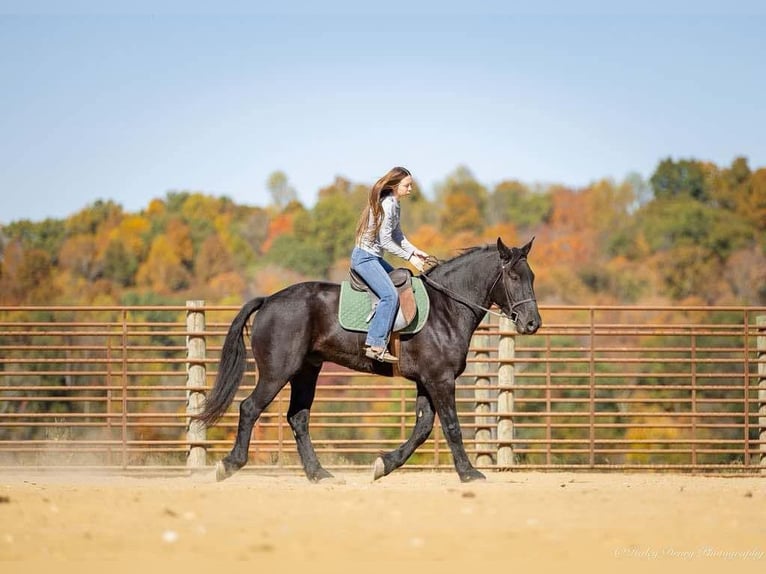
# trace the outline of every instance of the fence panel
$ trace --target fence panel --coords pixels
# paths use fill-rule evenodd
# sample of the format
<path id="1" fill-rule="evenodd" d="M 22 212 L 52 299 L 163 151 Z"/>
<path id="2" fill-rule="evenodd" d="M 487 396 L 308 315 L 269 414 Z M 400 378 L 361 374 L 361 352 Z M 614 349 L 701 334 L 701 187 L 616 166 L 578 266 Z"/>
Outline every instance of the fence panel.
<path id="1" fill-rule="evenodd" d="M 766 466 L 766 307 L 667 307 L 543 306 L 544 327 L 535 336 L 517 336 L 510 321 L 487 317 L 474 337 L 466 371 L 458 381 L 456 397 L 466 448 L 479 468 L 654 469 L 755 472 Z M 258 377 L 252 359 L 234 405 L 215 427 L 203 429 L 189 418 L 199 410 L 204 393 L 214 381 L 222 341 L 236 308 L 194 302 L 183 306 L 139 307 L 0 307 L 0 467 L 23 465 L 134 469 L 195 467 L 216 461 L 230 450 L 237 423 L 237 403 L 251 391 Z M 323 463 L 330 468 L 354 468 L 371 463 L 379 452 L 395 448 L 408 437 L 415 420 L 415 392 L 412 383 L 353 372 L 327 363 L 321 373 L 311 419 L 312 438 Z M 255 425 L 249 468 L 299 469 L 299 461 L 286 417 L 289 395 L 288 385 Z M 407 464 L 408 468 L 452 468 L 451 456 L 437 423 L 431 436 Z"/>

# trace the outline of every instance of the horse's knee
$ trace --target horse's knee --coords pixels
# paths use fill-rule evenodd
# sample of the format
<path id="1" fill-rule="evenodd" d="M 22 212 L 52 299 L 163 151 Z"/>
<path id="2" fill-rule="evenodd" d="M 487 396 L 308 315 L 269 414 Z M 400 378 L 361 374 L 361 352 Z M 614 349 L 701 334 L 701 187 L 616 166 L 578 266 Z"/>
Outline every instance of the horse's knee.
<path id="1" fill-rule="evenodd" d="M 434 424 L 435 418 L 433 411 L 426 409 L 417 409 L 416 416 L 417 417 L 415 427 L 413 434 L 413 438 L 420 444 L 425 441 L 430 434 Z"/>
<path id="2" fill-rule="evenodd" d="M 454 443 L 462 440 L 462 435 L 461 430 L 459 424 L 455 421 L 451 421 L 443 426 L 446 435 L 449 440 Z"/>
<path id="3" fill-rule="evenodd" d="M 417 419 L 416 424 L 426 426 L 432 426 L 435 419 L 435 414 L 432 409 L 419 407 L 416 412 Z"/>
<path id="4" fill-rule="evenodd" d="M 254 419 L 256 416 L 256 408 L 253 401 L 251 397 L 248 397 L 240 403 L 239 410 L 240 417 L 246 420 Z"/>
<path id="5" fill-rule="evenodd" d="M 305 409 L 291 415 L 288 414 L 288 422 L 295 436 L 303 435 L 308 433 L 309 411 Z"/>

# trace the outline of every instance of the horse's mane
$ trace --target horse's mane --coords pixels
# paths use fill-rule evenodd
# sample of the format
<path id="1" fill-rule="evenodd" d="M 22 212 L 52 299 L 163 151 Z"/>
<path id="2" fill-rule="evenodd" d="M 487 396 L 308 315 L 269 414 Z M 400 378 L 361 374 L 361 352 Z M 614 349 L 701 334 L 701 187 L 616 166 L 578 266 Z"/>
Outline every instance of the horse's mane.
<path id="1" fill-rule="evenodd" d="M 485 244 L 487 245 L 471 246 L 459 249 L 457 255 L 454 256 L 446 260 L 440 260 L 437 265 L 436 265 L 423 273 L 427 275 L 436 270 L 451 266 L 451 264 L 456 263 L 463 259 L 468 257 L 478 252 L 486 252 L 492 250 L 496 250 L 496 246 L 492 244 Z"/>
<path id="2" fill-rule="evenodd" d="M 453 266 L 453 264 L 458 264 L 463 260 L 479 252 L 485 253 L 489 251 L 497 250 L 497 246 L 490 244 L 485 245 L 475 245 L 471 247 L 464 247 L 458 250 L 458 254 L 448 259 L 441 260 L 427 271 L 423 272 L 424 275 L 429 275 L 434 271 L 438 272 L 440 270 L 445 271 Z"/>

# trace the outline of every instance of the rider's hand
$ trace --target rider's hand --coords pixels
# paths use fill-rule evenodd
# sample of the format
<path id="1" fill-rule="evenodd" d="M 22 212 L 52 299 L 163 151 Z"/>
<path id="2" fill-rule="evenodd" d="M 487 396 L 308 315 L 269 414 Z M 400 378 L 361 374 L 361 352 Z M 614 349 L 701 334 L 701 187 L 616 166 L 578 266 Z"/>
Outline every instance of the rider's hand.
<path id="1" fill-rule="evenodd" d="M 409 260 L 409 261 L 419 272 L 423 272 L 425 264 L 425 259 L 416 253 L 413 253 Z"/>

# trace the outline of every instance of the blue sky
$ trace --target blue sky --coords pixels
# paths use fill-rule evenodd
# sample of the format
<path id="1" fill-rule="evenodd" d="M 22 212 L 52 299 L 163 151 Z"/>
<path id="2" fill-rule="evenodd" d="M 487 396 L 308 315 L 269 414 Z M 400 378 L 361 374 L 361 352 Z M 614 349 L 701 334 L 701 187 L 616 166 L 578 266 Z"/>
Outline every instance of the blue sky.
<path id="1" fill-rule="evenodd" d="M 136 0 L 126 9 L 87 2 L 0 1 L 0 222 L 66 216 L 99 199 L 110 199 L 135 212 L 174 189 L 228 196 L 240 203 L 266 206 L 270 201 L 265 181 L 274 170 L 284 171 L 306 205 L 313 205 L 318 190 L 340 175 L 360 183 L 371 183 L 393 165 L 409 166 L 427 194 L 459 165 L 465 165 L 488 187 L 508 178 L 531 184 L 558 182 L 577 187 L 605 177 L 620 180 L 633 171 L 648 178 L 662 158 L 697 158 L 725 165 L 744 154 L 753 168 L 766 166 L 766 9 L 753 2 L 648 2 L 625 10 L 613 2 L 391 2 L 368 8 L 362 2 L 276 3 L 253 8 L 246 3 L 153 3 Z"/>

